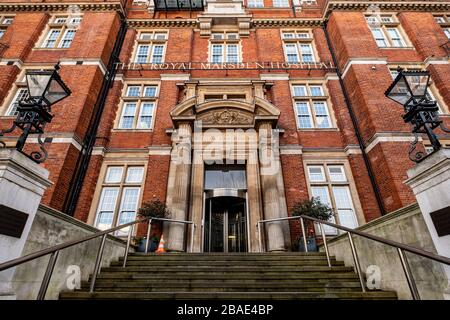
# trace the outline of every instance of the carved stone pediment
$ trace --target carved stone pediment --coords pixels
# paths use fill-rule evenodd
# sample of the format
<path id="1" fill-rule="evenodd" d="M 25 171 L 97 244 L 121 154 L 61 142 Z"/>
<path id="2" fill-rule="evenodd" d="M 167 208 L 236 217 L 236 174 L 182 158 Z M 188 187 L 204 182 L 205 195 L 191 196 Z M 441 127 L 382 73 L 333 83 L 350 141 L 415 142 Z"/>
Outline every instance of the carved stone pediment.
<path id="1" fill-rule="evenodd" d="M 230 126 L 242 126 L 246 127 L 253 124 L 254 120 L 254 116 L 250 113 L 239 110 L 228 108 L 223 108 L 205 112 L 197 116 L 197 121 L 202 121 L 203 126 L 211 126 L 215 127 Z"/>
<path id="2" fill-rule="evenodd" d="M 196 97 L 192 97 L 182 102 L 173 108 L 170 113 L 173 122 L 176 128 L 180 122 L 181 123 L 198 121 L 202 121 L 202 126 L 206 128 L 251 128 L 255 127 L 258 121 L 270 122 L 276 124 L 281 111 L 267 100 L 256 97 L 253 103 L 234 100 L 218 100 L 197 104 Z"/>

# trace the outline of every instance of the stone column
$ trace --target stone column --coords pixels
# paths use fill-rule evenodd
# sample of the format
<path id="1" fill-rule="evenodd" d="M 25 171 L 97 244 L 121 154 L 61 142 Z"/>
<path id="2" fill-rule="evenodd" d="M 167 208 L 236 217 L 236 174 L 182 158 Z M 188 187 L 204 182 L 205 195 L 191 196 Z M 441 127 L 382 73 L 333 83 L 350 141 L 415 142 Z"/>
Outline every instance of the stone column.
<path id="1" fill-rule="evenodd" d="M 438 232 L 443 224 L 447 224 L 450 219 L 450 149 L 443 149 L 425 159 L 407 172 L 409 178 L 405 183 L 411 187 L 416 197 L 426 224 L 438 254 L 446 257 L 450 257 L 450 233 L 447 226 L 447 232 Z M 444 298 L 450 300 L 450 266 L 442 265 L 447 276 L 447 287 L 444 294 Z"/>
<path id="2" fill-rule="evenodd" d="M 188 216 L 188 206 L 191 171 L 191 141 L 192 131 L 190 123 L 181 123 L 172 138 L 173 144 L 169 173 L 167 199 L 167 205 L 172 214 L 170 218 L 180 220 L 187 220 Z M 185 245 L 184 246 L 186 224 L 178 223 L 164 223 L 167 225 L 164 228 L 165 232 L 168 233 L 167 242 L 167 249 L 171 251 L 184 251 Z"/>
<path id="3" fill-rule="evenodd" d="M 14 149 L 0 149 L 0 219 L 4 225 L 11 221 L 10 231 L 14 228 L 12 222 L 22 220 L 23 222 L 17 234 L 12 233 L 6 234 L 0 231 L 0 263 L 5 262 L 20 257 L 36 214 L 44 192 L 51 184 L 48 178 L 49 172 L 31 160 L 21 153 Z M 7 270 L 0 272 L 0 299 L 14 299 L 14 293 L 11 286 L 11 281 L 14 275 L 15 267 Z"/>
<path id="4" fill-rule="evenodd" d="M 273 134 L 271 123 L 262 123 L 259 128 L 259 155 L 260 167 L 261 185 L 263 198 L 264 214 L 264 219 L 273 219 L 282 217 L 282 216 L 279 198 L 280 196 L 277 183 L 278 177 L 281 173 L 281 164 L 279 158 L 279 153 L 277 141 Z M 285 246 L 282 222 L 271 222 L 265 224 L 265 229 L 267 233 L 267 250 L 271 252 L 274 251 L 285 251 Z"/>

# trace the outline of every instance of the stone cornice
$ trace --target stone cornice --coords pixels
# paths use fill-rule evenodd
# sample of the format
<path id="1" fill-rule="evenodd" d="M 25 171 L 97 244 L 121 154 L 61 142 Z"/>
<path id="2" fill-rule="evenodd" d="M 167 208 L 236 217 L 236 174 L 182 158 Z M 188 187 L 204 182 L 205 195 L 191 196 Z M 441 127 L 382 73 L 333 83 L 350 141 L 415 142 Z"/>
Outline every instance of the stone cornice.
<path id="1" fill-rule="evenodd" d="M 128 19 L 126 24 L 130 27 L 140 28 L 147 27 L 196 27 L 199 22 L 195 19 Z"/>
<path id="2" fill-rule="evenodd" d="M 370 0 L 360 1 L 338 0 L 330 0 L 325 9 L 324 18 L 327 19 L 333 10 L 360 11 L 367 10 L 372 5 L 377 5 L 381 11 L 402 11 L 406 10 L 411 11 L 446 11 L 450 10 L 450 1 L 426 1 L 420 0 L 412 1 L 384 0 L 378 1 Z"/>
<path id="3" fill-rule="evenodd" d="M 320 26 L 324 20 L 320 19 L 300 19 L 286 18 L 284 19 L 256 19 L 252 20 L 252 26 L 255 27 L 286 27 L 307 26 L 309 27 L 314 26 Z"/>
<path id="4" fill-rule="evenodd" d="M 123 13 L 124 11 L 123 7 L 120 1 L 109 2 L 105 2 L 101 3 L 97 2 L 93 3 L 73 3 L 75 2 L 63 3 L 59 2 L 57 3 L 28 3 L 24 2 L 20 3 L 0 3 L 0 12 L 63 12 L 68 10 L 70 5 L 77 5 L 81 11 L 119 11 Z"/>

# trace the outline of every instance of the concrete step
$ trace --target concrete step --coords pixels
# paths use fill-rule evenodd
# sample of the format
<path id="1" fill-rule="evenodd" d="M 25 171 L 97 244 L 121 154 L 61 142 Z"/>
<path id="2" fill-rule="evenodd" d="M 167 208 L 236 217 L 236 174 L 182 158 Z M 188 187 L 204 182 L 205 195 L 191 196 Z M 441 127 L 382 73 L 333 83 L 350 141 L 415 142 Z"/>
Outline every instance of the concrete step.
<path id="1" fill-rule="evenodd" d="M 278 272 L 268 273 L 270 274 L 258 273 L 221 273 L 217 274 L 207 273 L 198 273 L 194 274 L 190 273 L 179 274 L 175 277 L 172 273 L 163 274 L 152 272 L 145 273 L 123 272 L 101 272 L 96 279 L 108 279 L 112 281 L 120 281 L 139 280 L 144 279 L 156 281 L 185 280 L 225 280 L 244 280 L 277 281 L 302 280 L 307 279 L 314 281 L 332 281 L 344 279 L 358 279 L 356 274 L 353 272 L 308 272 L 293 274 L 282 274 Z"/>
<path id="2" fill-rule="evenodd" d="M 297 253 L 275 253 L 271 254 L 263 253 L 205 253 L 201 254 L 195 253 L 166 253 L 162 254 L 148 253 L 133 253 L 128 256 L 127 260 L 143 260 L 164 261 L 168 260 L 173 261 L 173 260 L 180 261 L 214 261 L 212 260 L 221 261 L 253 261 L 257 260 L 266 261 L 295 260 L 293 261 L 302 260 L 307 260 L 322 259 L 326 258 L 325 253 L 319 252 L 308 253 L 301 252 Z M 123 257 L 121 257 L 119 261 L 123 261 Z"/>
<path id="3" fill-rule="evenodd" d="M 365 299 L 372 300 L 397 299 L 396 293 L 380 291 L 363 293 L 361 292 L 299 292 L 298 291 L 292 292 L 92 292 L 94 293 L 76 291 L 78 292 L 61 292 L 60 299 L 66 300 L 73 299 L 108 300 L 106 299 L 125 300 L 224 300 L 289 300 L 334 299 Z"/>
<path id="4" fill-rule="evenodd" d="M 223 260 L 205 261 L 171 260 L 162 261 L 154 260 L 127 260 L 127 266 L 145 266 L 166 267 L 176 266 L 181 267 L 192 266 L 190 267 L 199 266 L 230 266 L 230 261 Z M 297 266 L 328 265 L 326 259 L 314 259 L 310 260 L 289 260 L 267 261 L 261 260 L 253 261 L 249 260 L 239 261 L 234 261 L 232 265 L 245 266 L 257 266 L 268 267 L 289 266 Z M 332 265 L 339 266 L 344 266 L 344 262 L 331 259 Z M 123 266 L 123 261 L 119 261 L 111 263 L 111 266 Z"/>
<path id="5" fill-rule="evenodd" d="M 173 277 L 187 273 L 192 274 L 206 274 L 204 273 L 212 274 L 229 273 L 227 274 L 246 273 L 277 274 L 286 274 L 290 273 L 295 274 L 309 272 L 350 272 L 354 270 L 353 267 L 337 266 L 328 267 L 327 265 L 301 266 L 278 266 L 275 268 L 269 268 L 266 266 L 238 266 L 234 265 L 224 266 L 216 266 L 212 267 L 207 265 L 202 266 L 169 266 L 165 267 L 145 266 L 128 266 L 124 268 L 119 266 L 102 268 L 100 272 L 131 273 L 158 273 L 158 275 L 169 274 Z"/>
<path id="6" fill-rule="evenodd" d="M 338 282 L 287 282 L 281 283 L 247 282 L 243 281 L 226 283 L 220 282 L 205 281 L 194 283 L 187 281 L 181 281 L 163 282 L 157 283 L 145 281 L 135 282 L 102 282 L 98 281 L 96 285 L 95 291 L 134 292 L 202 292 L 239 292 L 256 291 L 260 292 L 271 291 L 281 291 L 322 292 L 328 291 L 347 292 L 358 292 L 362 290 L 358 281 Z M 81 290 L 86 292 L 89 288 L 89 282 L 83 282 Z"/>
<path id="7" fill-rule="evenodd" d="M 392 292 L 373 291 L 365 293 L 361 292 L 359 280 L 352 267 L 346 267 L 342 261 L 331 258 L 332 268 L 328 267 L 325 253 L 290 253 L 261 253 L 229 254 L 221 253 L 199 254 L 177 254 L 173 253 L 161 254 L 151 254 L 137 253 L 129 255 L 126 268 L 122 267 L 122 259 L 102 269 L 97 278 L 95 292 L 89 293 L 89 282 L 83 282 L 81 290 L 73 292 L 61 292 L 60 299 L 118 299 L 122 300 L 133 299 L 168 300 L 179 299 L 186 300 L 223 299 L 227 300 L 316 299 L 397 299 L 396 294 Z"/>

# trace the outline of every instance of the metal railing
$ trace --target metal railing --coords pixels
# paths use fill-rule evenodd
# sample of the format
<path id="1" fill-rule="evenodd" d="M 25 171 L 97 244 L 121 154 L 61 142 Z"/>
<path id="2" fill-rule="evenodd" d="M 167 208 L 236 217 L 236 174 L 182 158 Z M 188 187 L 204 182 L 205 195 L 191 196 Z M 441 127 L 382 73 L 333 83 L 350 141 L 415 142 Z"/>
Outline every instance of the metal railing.
<path id="1" fill-rule="evenodd" d="M 37 296 L 37 300 L 44 300 L 57 260 L 61 250 L 101 237 L 100 245 L 97 254 L 91 281 L 90 286 L 90 292 L 94 291 L 96 279 L 100 271 L 101 262 L 106 241 L 107 235 L 130 226 L 123 260 L 124 261 L 122 266 L 125 268 L 131 243 L 132 235 L 136 224 L 143 223 L 148 221 L 147 232 L 147 241 L 145 247 L 145 252 L 148 252 L 149 238 L 152 221 L 164 221 L 172 223 L 180 223 L 191 226 L 190 253 L 193 249 L 193 236 L 196 225 L 192 221 L 188 221 L 171 219 L 146 217 L 102 231 L 96 233 L 82 238 L 70 241 L 17 258 L 0 264 L 0 272 L 39 258 L 50 254 L 50 258 Z"/>
<path id="2" fill-rule="evenodd" d="M 387 239 L 349 228 L 326 221 L 303 215 L 302 216 L 288 217 L 264 220 L 260 220 L 257 224 L 260 252 L 263 252 L 261 228 L 261 224 L 289 220 L 299 220 L 301 225 L 302 235 L 305 251 L 308 252 L 305 226 L 304 221 L 305 219 L 318 224 L 320 230 L 324 248 L 328 264 L 328 267 L 331 267 L 331 263 L 327 240 L 323 227 L 324 224 L 346 232 L 347 234 L 356 272 L 358 276 L 362 291 L 362 292 L 366 292 L 363 276 L 360 265 L 359 259 L 352 235 L 356 235 L 368 239 L 396 248 L 398 253 L 401 264 L 413 299 L 416 300 L 420 300 L 420 296 L 408 261 L 405 252 L 413 253 L 420 256 L 446 265 L 450 265 L 450 258 L 435 254 L 424 250 Z"/>

